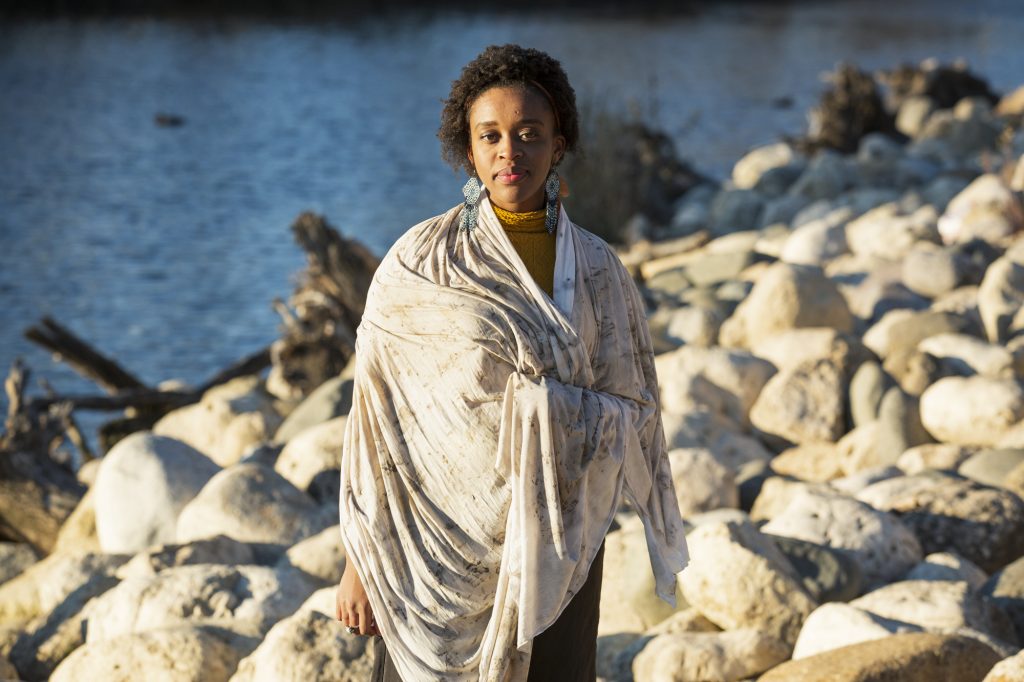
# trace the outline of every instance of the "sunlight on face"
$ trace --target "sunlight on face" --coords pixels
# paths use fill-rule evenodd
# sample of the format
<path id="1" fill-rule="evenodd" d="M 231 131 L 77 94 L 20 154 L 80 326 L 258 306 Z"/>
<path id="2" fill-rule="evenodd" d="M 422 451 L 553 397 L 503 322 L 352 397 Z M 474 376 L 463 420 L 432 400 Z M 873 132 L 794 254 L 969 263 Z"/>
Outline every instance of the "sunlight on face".
<path id="1" fill-rule="evenodd" d="M 555 130 L 554 114 L 546 98 L 533 90 L 523 87 L 493 87 L 480 95 L 471 105 L 469 116 L 471 143 L 468 155 L 479 177 L 488 191 L 492 203 L 504 209 L 517 212 L 537 210 L 544 206 L 544 184 L 551 167 L 560 160 L 565 148 L 565 138 Z"/>

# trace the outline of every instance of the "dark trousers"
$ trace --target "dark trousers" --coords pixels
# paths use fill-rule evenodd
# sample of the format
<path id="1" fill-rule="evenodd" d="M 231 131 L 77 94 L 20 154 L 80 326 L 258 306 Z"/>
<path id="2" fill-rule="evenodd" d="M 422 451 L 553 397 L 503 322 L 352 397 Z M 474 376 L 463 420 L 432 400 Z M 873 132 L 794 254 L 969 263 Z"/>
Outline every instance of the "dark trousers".
<path id="1" fill-rule="evenodd" d="M 528 682 L 594 682 L 596 678 L 596 645 L 603 566 L 604 547 L 603 543 L 595 558 L 586 582 L 552 626 L 543 632 L 534 639 Z M 375 637 L 375 665 L 371 682 L 403 682 L 394 666 L 382 638 Z M 422 682 L 411 680 L 407 682 Z"/>

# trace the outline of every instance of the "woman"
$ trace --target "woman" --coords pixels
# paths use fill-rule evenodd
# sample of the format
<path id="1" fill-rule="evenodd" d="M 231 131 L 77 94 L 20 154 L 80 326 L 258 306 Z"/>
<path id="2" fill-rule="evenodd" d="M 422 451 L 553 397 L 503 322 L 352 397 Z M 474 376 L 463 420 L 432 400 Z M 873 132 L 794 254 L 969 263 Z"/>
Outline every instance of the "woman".
<path id="1" fill-rule="evenodd" d="M 577 145 L 578 125 L 574 93 L 559 63 L 540 51 L 510 45 L 489 47 L 463 70 L 445 103 L 439 135 L 446 160 L 471 172 L 463 204 L 411 228 L 389 249 L 374 278 L 358 334 L 353 405 L 347 422 L 342 463 L 341 518 L 348 560 L 338 592 L 338 618 L 354 632 L 379 635 L 377 680 L 412 682 L 431 680 L 593 680 L 602 543 L 623 497 L 643 519 L 659 596 L 674 601 L 676 575 L 689 559 L 665 451 L 650 337 L 640 296 L 617 256 L 602 240 L 571 223 L 561 203 L 556 165 Z"/>

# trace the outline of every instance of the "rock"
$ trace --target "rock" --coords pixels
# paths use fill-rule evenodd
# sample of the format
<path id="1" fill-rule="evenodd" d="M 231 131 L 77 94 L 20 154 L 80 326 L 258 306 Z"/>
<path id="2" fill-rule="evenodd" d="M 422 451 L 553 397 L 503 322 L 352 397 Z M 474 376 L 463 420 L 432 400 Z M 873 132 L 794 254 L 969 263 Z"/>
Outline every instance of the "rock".
<path id="1" fill-rule="evenodd" d="M 951 313 L 927 310 L 923 311 L 895 310 L 886 314 L 864 334 L 863 340 L 865 345 L 880 357 L 884 358 L 917 348 L 925 340 L 935 335 L 957 334 L 969 329 L 969 321 L 961 316 Z"/>
<path id="2" fill-rule="evenodd" d="M 313 577 L 330 584 L 339 584 L 346 562 L 346 552 L 341 537 L 340 526 L 332 526 L 308 538 L 289 548 L 278 564 L 279 569 L 290 567 L 300 570 Z"/>
<path id="3" fill-rule="evenodd" d="M 275 625 L 255 651 L 241 662 L 236 673 L 230 678 L 232 682 L 359 682 L 370 679 L 373 671 L 373 639 L 349 634 L 339 621 L 314 611 L 301 611 Z"/>
<path id="4" fill-rule="evenodd" d="M 83 602 L 96 593 L 100 586 L 129 557 L 88 553 L 71 554 L 52 554 L 26 568 L 22 573 L 0 585 L 0 624 L 22 624 L 38 616 L 48 614 L 73 595 L 83 598 Z"/>
<path id="5" fill-rule="evenodd" d="M 801 583 L 810 596 L 818 603 L 830 601 L 848 601 L 860 595 L 862 590 L 863 574 L 856 560 L 844 551 L 831 548 L 818 543 L 767 533 L 801 578 Z"/>
<path id="6" fill-rule="evenodd" d="M 853 319 L 844 299 L 834 284 L 817 267 L 775 263 L 759 279 L 750 293 L 721 328 L 720 338 L 723 345 L 749 348 L 758 340 L 789 329 L 811 327 L 831 327 L 842 332 L 852 332 Z"/>
<path id="7" fill-rule="evenodd" d="M 916 349 L 912 349 L 895 353 L 886 358 L 882 368 L 895 379 L 899 387 L 907 394 L 913 396 L 919 396 L 932 385 L 941 379 L 948 376 L 958 376 L 950 365 Z"/>
<path id="8" fill-rule="evenodd" d="M 1000 657 L 992 648 L 976 639 L 962 635 L 925 633 L 896 634 L 880 639 L 845 646 L 777 666 L 758 678 L 758 682 L 884 682 L 890 680 L 902 682 L 962 682 L 981 679 Z"/>
<path id="9" fill-rule="evenodd" d="M 673 634 L 687 632 L 722 632 L 720 628 L 705 617 L 696 609 L 691 607 L 676 612 L 671 616 L 649 629 L 645 634 L 655 636 L 663 634 Z"/>
<path id="10" fill-rule="evenodd" d="M 763 200 L 758 193 L 748 189 L 727 189 L 719 192 L 715 197 L 710 206 L 710 226 L 713 234 L 720 235 L 741 231 L 757 229 L 760 225 L 759 221 L 763 206 Z"/>
<path id="11" fill-rule="evenodd" d="M 854 426 L 858 427 L 874 421 L 878 418 L 878 411 L 883 397 L 892 384 L 892 380 L 888 377 L 877 362 L 867 361 L 859 366 L 851 379 L 849 393 L 849 399 L 850 411 Z"/>
<path id="12" fill-rule="evenodd" d="M 1012 354 L 1004 347 L 986 342 L 966 334 L 939 334 L 924 339 L 918 343 L 918 349 L 942 360 L 958 363 L 960 367 L 959 373 L 966 375 L 975 374 L 995 379 L 1013 378 L 1015 371 L 1015 362 Z"/>
<path id="13" fill-rule="evenodd" d="M 783 476 L 789 476 L 803 481 L 816 482 L 825 482 L 843 475 L 836 444 L 828 443 L 808 443 L 787 449 L 771 460 L 771 467 L 774 472 Z"/>
<path id="14" fill-rule="evenodd" d="M 751 626 L 792 646 L 804 618 L 817 606 L 802 587 L 792 567 L 769 539 L 759 533 L 750 523 L 707 523 L 694 529 L 686 538 L 691 552 L 691 562 L 681 574 L 680 583 L 686 600 L 717 625 L 728 631 Z"/>
<path id="15" fill-rule="evenodd" d="M 964 276 L 963 268 L 953 250 L 939 247 L 929 242 L 919 242 L 906 255 L 902 264 L 902 282 L 909 290 L 929 298 L 935 298 L 955 289 L 963 282 Z"/>
<path id="16" fill-rule="evenodd" d="M 793 660 L 803 659 L 825 652 L 859 643 L 882 639 L 898 633 L 921 632 L 922 627 L 885 618 L 845 603 L 831 602 L 822 604 L 808 616 L 797 640 L 792 656 Z"/>
<path id="17" fill-rule="evenodd" d="M 54 545 L 54 552 L 72 553 L 77 552 L 101 552 L 102 550 L 97 532 L 94 499 L 95 487 L 90 487 L 75 508 L 62 525 Z M 96 462 L 103 460 L 92 460 Z"/>
<path id="18" fill-rule="evenodd" d="M 921 546 L 913 533 L 893 516 L 876 510 L 864 503 L 839 495 L 804 489 L 797 494 L 785 509 L 761 528 L 764 533 L 800 539 L 844 551 L 858 562 L 867 584 L 871 586 L 887 582 L 899 577 L 920 561 L 923 555 Z"/>
<path id="19" fill-rule="evenodd" d="M 989 486 L 1002 487 L 1014 469 L 1024 464 L 1024 449 L 1008 449 L 989 449 L 981 450 L 971 456 L 959 466 L 958 471 L 961 475 Z"/>
<path id="20" fill-rule="evenodd" d="M 715 344 L 724 314 L 716 307 L 707 307 L 699 305 L 687 305 L 680 307 L 664 307 L 655 312 L 649 319 L 652 336 L 664 342 L 663 351 L 656 348 L 656 352 L 665 352 L 683 345 L 693 345 L 701 347 L 709 347 Z"/>
<path id="21" fill-rule="evenodd" d="M 845 231 L 847 244 L 851 252 L 860 255 L 875 255 L 890 259 L 897 259 L 907 255 L 917 242 L 924 241 L 939 243 L 938 214 L 934 207 L 926 205 L 910 210 L 906 210 L 896 203 L 888 203 L 870 210 L 863 215 L 847 223 Z"/>
<path id="22" fill-rule="evenodd" d="M 352 368 L 338 376 L 324 382 L 311 393 L 287 416 L 274 435 L 274 443 L 287 443 L 295 436 L 307 429 L 347 414 L 351 410 L 353 381 L 351 375 L 355 370 Z"/>
<path id="23" fill-rule="evenodd" d="M 749 152 L 734 165 L 732 173 L 732 178 L 734 186 L 739 189 L 751 189 L 756 186 L 765 172 L 771 169 L 787 166 L 795 162 L 798 158 L 792 147 L 785 143 L 777 143 L 757 148 Z"/>
<path id="24" fill-rule="evenodd" d="M 50 679 L 54 682 L 77 682 L 81 680 L 102 680 L 106 682 L 131 682 L 144 679 L 155 679 L 154 675 L 168 682 L 227 682 L 244 654 L 245 647 L 239 650 L 240 642 L 247 641 L 223 628 L 214 626 L 190 626 L 186 625 L 134 634 L 128 634 L 104 641 L 92 641 L 74 652 L 59 666 Z M 248 647 L 254 647 L 258 640 L 248 639 Z"/>
<path id="25" fill-rule="evenodd" d="M 996 106 L 995 111 L 998 115 L 1006 117 L 1013 116 L 1024 116 L 1024 84 L 1003 96 Z"/>
<path id="26" fill-rule="evenodd" d="M 739 507 L 739 491 L 732 471 L 724 465 L 718 462 L 710 452 L 703 448 L 679 448 L 668 451 L 668 455 L 681 514 L 685 517 L 693 514 L 725 507 L 734 508 Z"/>
<path id="27" fill-rule="evenodd" d="M 288 441 L 275 462 L 274 469 L 283 477 L 300 490 L 306 491 L 316 477 L 330 471 L 332 476 L 340 476 L 340 462 L 347 417 L 341 416 L 310 427 Z M 338 495 L 334 495 L 335 503 Z"/>
<path id="28" fill-rule="evenodd" d="M 645 537 L 641 521 L 634 517 L 617 530 L 606 535 L 598 635 L 607 635 L 625 632 L 642 633 L 679 610 L 688 606 L 677 588 L 677 608 L 673 608 L 656 596 L 654 577 L 647 554 Z"/>
<path id="29" fill-rule="evenodd" d="M 172 568 L 202 564 L 241 565 L 255 563 L 256 559 L 252 546 L 223 535 L 219 535 L 215 537 L 196 540 L 186 544 L 171 544 L 152 547 L 138 554 L 118 569 L 117 576 L 122 580 L 133 577 L 150 577 Z"/>
<path id="30" fill-rule="evenodd" d="M 713 287 L 738 278 L 751 265 L 755 262 L 755 255 L 751 249 L 716 253 L 709 251 L 710 243 L 703 253 L 686 264 L 684 269 L 687 280 L 695 287 Z"/>
<path id="31" fill-rule="evenodd" d="M 991 573 L 1024 554 L 1024 501 L 1009 491 L 989 487 L 953 475 L 932 471 L 886 480 L 869 486 L 857 494 L 857 498 L 880 510 L 894 514 L 915 533 L 925 553 L 954 551 Z"/>
<path id="32" fill-rule="evenodd" d="M 274 399 L 264 390 L 259 376 L 245 376 L 212 388 L 205 393 L 199 403 L 173 410 L 158 421 L 152 429 L 156 435 L 171 437 L 186 443 L 209 457 L 219 465 L 225 467 L 238 462 L 247 449 L 261 442 L 269 441 L 282 421 L 274 406 Z"/>
<path id="33" fill-rule="evenodd" d="M 882 451 L 881 445 L 882 437 L 882 426 L 880 422 L 874 421 L 854 428 L 841 438 L 836 445 L 838 461 L 844 476 L 850 476 L 864 471 L 868 471 L 890 464 L 887 460 L 891 455 Z"/>
<path id="34" fill-rule="evenodd" d="M 857 367 L 872 355 L 853 335 L 841 333 L 832 328 L 803 328 L 784 331 L 762 340 L 756 342 L 752 349 L 754 355 L 769 361 L 779 370 L 790 369 L 808 360 L 830 359 L 840 363 L 845 367 Z"/>
<path id="35" fill-rule="evenodd" d="M 1023 649 L 1015 655 L 1004 659 L 998 663 L 991 669 L 982 682 L 1024 682 L 1024 649 Z"/>
<path id="36" fill-rule="evenodd" d="M 311 498 L 268 467 L 256 464 L 238 464 L 215 475 L 195 499 L 184 508 L 178 519 L 177 536 L 180 543 L 223 534 L 243 542 L 270 543 L 290 546 L 336 522 Z"/>
<path id="37" fill-rule="evenodd" d="M 808 490 L 821 491 L 827 494 L 833 492 L 828 485 L 794 480 L 779 476 L 770 476 L 764 480 L 750 513 L 751 518 L 756 521 L 768 521 L 783 513 L 793 500 L 803 491 Z"/>
<path id="38" fill-rule="evenodd" d="M 180 441 L 146 432 L 137 432 L 119 441 L 104 457 L 93 490 L 97 533 L 104 552 L 133 554 L 155 544 L 175 542 L 175 527 L 179 514 L 220 468 L 202 453 Z"/>
<path id="39" fill-rule="evenodd" d="M 879 433 L 877 442 L 878 450 L 876 458 L 876 466 L 894 465 L 903 452 L 912 447 L 935 442 L 924 427 L 920 415 L 920 403 L 917 397 L 906 393 L 899 387 L 892 387 L 886 392 L 880 405 L 878 415 Z"/>
<path id="40" fill-rule="evenodd" d="M 1007 642 L 1015 642 L 1016 636 L 1009 618 L 994 604 L 972 590 L 965 581 L 904 580 L 883 586 L 852 601 L 850 605 L 885 618 L 915 625 L 929 631 L 948 632 L 963 628 L 970 628 Z"/>
<path id="41" fill-rule="evenodd" d="M 765 481 L 774 475 L 766 460 L 756 460 L 742 465 L 737 470 L 736 479 L 740 494 L 740 509 L 747 513 L 752 509 Z"/>
<path id="42" fill-rule="evenodd" d="M 789 165 L 772 168 L 766 171 L 761 177 L 753 189 L 766 198 L 776 199 L 785 197 L 787 192 L 795 183 L 803 172 L 805 166 L 801 161 Z M 761 214 L 761 226 L 767 226 L 773 224 L 766 220 L 765 212 Z M 798 199 L 805 201 L 802 197 L 788 197 Z"/>
<path id="43" fill-rule="evenodd" d="M 903 471 L 894 466 L 883 466 L 863 470 L 828 482 L 830 487 L 843 494 L 851 497 L 861 490 L 877 482 L 904 475 Z"/>
<path id="44" fill-rule="evenodd" d="M 1009 255 L 998 259 L 988 268 L 979 288 L 978 295 L 978 307 L 988 339 L 994 343 L 1005 343 L 1024 329 L 1024 286 L 1024 260 L 1013 260 Z"/>
<path id="45" fill-rule="evenodd" d="M 874 325 L 888 313 L 902 309 L 913 310 L 923 310 L 928 308 L 930 300 L 909 290 L 902 282 L 899 262 L 895 261 L 888 262 L 882 261 L 876 256 L 856 256 L 854 260 L 844 261 L 844 256 L 831 262 L 827 268 L 830 275 L 836 279 L 852 313 L 863 322 L 864 326 Z M 869 261 L 858 265 L 872 269 L 847 273 L 841 272 L 845 268 L 856 268 L 861 260 Z"/>
<path id="46" fill-rule="evenodd" d="M 1013 469 L 1002 483 L 1002 487 L 1016 494 L 1024 500 L 1024 464 L 1020 464 Z"/>
<path id="47" fill-rule="evenodd" d="M 1006 613 L 1013 623 L 1017 636 L 1017 644 L 1024 644 L 1024 557 L 1016 560 L 991 576 L 980 589 L 980 594 L 989 599 Z"/>
<path id="48" fill-rule="evenodd" d="M 596 671 L 598 680 L 633 680 L 632 663 L 638 653 L 653 639 L 653 635 L 643 635 L 636 633 L 618 633 L 609 635 L 605 635 L 597 637 Z"/>
<path id="49" fill-rule="evenodd" d="M 988 577 L 979 567 L 954 552 L 938 552 L 927 556 L 901 579 L 905 581 L 964 581 L 973 590 L 980 590 Z"/>
<path id="50" fill-rule="evenodd" d="M 779 372 L 767 382 L 750 412 L 751 423 L 761 431 L 794 443 L 836 441 L 846 431 L 844 398 L 845 392 L 843 369 L 828 359 L 806 362 L 786 371 Z"/>
<path id="51" fill-rule="evenodd" d="M 19 680 L 20 678 L 18 673 L 14 666 L 3 657 L 0 657 L 0 680 L 10 681 L 11 680 Z"/>
<path id="52" fill-rule="evenodd" d="M 234 622 L 248 622 L 261 632 L 265 632 L 271 625 L 294 612 L 319 584 L 299 571 L 280 571 L 260 566 L 195 565 L 171 568 L 152 576 L 129 577 L 89 605 L 87 641 L 91 643 L 127 634 L 181 625 L 215 622 L 229 619 Z"/>
<path id="53" fill-rule="evenodd" d="M 936 108 L 935 102 L 929 97 L 925 95 L 914 95 L 904 99 L 897 111 L 895 125 L 898 131 L 910 137 L 917 137 L 920 133 L 926 120 Z"/>
<path id="54" fill-rule="evenodd" d="M 23 626 L 23 631 L 10 651 L 11 660 L 23 675 L 30 679 L 47 679 L 58 664 L 83 643 L 87 603 L 118 584 L 113 572 L 127 557 L 86 553 L 74 555 L 52 555 L 22 576 L 36 582 L 16 580 L 6 584 L 23 589 L 23 596 L 35 599 L 38 606 L 37 616 Z"/>
<path id="55" fill-rule="evenodd" d="M 4 583 L 19 575 L 29 567 L 39 561 L 36 551 L 28 543 L 0 542 L 0 584 Z"/>
<path id="56" fill-rule="evenodd" d="M 998 174 L 988 173 L 978 177 L 950 202 L 938 223 L 939 231 L 945 243 L 961 243 L 976 239 L 995 242 L 1009 236 L 1021 226 L 1021 218 L 1014 213 L 1019 209 L 1012 191 Z"/>
<path id="57" fill-rule="evenodd" d="M 703 680 L 740 680 L 754 676 L 788 659 L 790 646 L 754 628 L 741 628 L 732 631 L 716 633 L 681 633 L 660 635 L 649 642 L 636 657 L 633 664 L 633 678 L 638 682 L 656 682 Z"/>
<path id="58" fill-rule="evenodd" d="M 834 199 L 855 183 L 855 175 L 851 162 L 841 155 L 830 150 L 822 150 L 812 159 L 804 172 L 789 190 L 789 194 L 814 200 L 821 199 Z"/>
<path id="59" fill-rule="evenodd" d="M 823 218 L 801 225 L 790 234 L 780 254 L 780 260 L 788 263 L 820 266 L 838 256 L 848 252 L 845 234 L 845 225 L 853 217 L 853 213 L 847 206 L 835 210 Z"/>
<path id="60" fill-rule="evenodd" d="M 978 376 L 968 377 L 948 377 L 941 379 L 928 388 L 921 396 L 920 409 L 922 422 L 929 433 L 941 442 L 965 445 L 993 446 L 998 444 L 1001 436 L 1024 417 L 1024 389 L 1019 382 L 1012 379 L 994 379 Z"/>
<path id="61" fill-rule="evenodd" d="M 663 411 L 663 427 L 669 448 L 686 447 L 703 447 L 708 449 L 718 461 L 737 473 L 744 464 L 755 462 L 765 462 L 773 456 L 759 441 L 732 429 L 736 428 L 721 417 L 706 410 L 699 409 L 680 414 Z"/>

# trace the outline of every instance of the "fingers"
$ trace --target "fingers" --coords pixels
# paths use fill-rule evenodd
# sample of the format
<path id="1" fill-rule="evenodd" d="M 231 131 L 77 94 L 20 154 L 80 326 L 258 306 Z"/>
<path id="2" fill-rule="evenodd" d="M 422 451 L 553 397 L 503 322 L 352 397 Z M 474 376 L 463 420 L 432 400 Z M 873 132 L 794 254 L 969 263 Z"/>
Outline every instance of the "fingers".
<path id="1" fill-rule="evenodd" d="M 358 622 L 353 624 L 359 628 L 359 635 L 368 636 L 375 634 L 375 623 L 372 615 L 372 611 L 367 601 L 356 605 L 356 615 Z"/>

